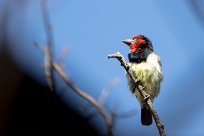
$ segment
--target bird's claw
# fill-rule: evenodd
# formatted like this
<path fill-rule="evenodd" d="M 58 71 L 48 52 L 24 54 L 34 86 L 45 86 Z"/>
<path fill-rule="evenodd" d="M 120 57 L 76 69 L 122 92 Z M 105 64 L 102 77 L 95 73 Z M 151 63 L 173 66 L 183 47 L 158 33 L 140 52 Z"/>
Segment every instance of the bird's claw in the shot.
<path fill-rule="evenodd" d="M 144 100 L 147 101 L 150 97 L 150 95 L 149 94 L 145 94 Z"/>

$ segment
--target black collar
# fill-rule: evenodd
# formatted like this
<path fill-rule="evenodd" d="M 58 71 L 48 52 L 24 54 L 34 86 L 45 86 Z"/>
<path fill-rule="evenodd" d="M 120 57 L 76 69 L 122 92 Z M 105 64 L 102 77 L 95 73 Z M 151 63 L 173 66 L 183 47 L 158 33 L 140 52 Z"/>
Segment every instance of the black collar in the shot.
<path fill-rule="evenodd" d="M 142 62 L 146 62 L 146 60 L 149 54 L 151 54 L 153 51 L 147 48 L 143 49 L 139 50 L 141 51 L 137 51 L 133 53 L 129 53 L 128 56 L 130 62 L 141 63 Z"/>

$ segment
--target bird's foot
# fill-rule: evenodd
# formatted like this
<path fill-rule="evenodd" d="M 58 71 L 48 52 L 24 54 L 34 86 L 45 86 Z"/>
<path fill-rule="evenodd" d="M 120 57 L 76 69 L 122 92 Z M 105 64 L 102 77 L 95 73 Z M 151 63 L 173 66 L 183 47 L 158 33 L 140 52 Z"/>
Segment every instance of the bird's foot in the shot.
<path fill-rule="evenodd" d="M 144 100 L 147 101 L 150 97 L 150 95 L 149 94 L 145 94 Z"/>

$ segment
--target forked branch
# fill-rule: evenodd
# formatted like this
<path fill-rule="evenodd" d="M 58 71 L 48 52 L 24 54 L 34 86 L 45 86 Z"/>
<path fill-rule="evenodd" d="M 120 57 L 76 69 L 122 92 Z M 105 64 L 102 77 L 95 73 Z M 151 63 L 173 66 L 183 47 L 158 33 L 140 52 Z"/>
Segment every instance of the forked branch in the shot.
<path fill-rule="evenodd" d="M 44 26 L 47 36 L 47 46 L 44 50 L 45 57 L 44 58 L 44 67 L 45 75 L 49 88 L 53 91 L 55 91 L 55 85 L 54 76 L 52 68 L 53 56 L 54 56 L 53 53 L 53 44 L 54 46 L 53 41 L 54 41 L 51 24 L 50 21 L 48 9 L 47 5 L 47 1 L 45 0 L 41 0 L 41 11 L 43 19 Z"/>
<path fill-rule="evenodd" d="M 96 107 L 96 108 L 104 119 L 105 122 L 108 130 L 108 135 L 112 136 L 113 135 L 112 132 L 112 128 L 111 115 L 102 107 L 98 101 L 91 96 L 86 93 L 85 92 L 81 90 L 71 82 L 61 67 L 57 63 L 53 63 L 53 67 L 54 69 L 64 82 L 76 93 L 83 98 L 88 101 L 94 106 Z"/>
<path fill-rule="evenodd" d="M 66 84 L 67 85 L 76 93 L 83 98 L 92 104 L 97 110 L 100 114 L 104 120 L 108 131 L 108 135 L 111 136 L 113 135 L 113 115 L 106 110 L 104 106 L 103 105 L 109 93 L 109 88 L 104 90 L 99 100 L 99 102 L 90 95 L 80 89 L 69 79 L 67 75 L 63 70 L 59 64 L 54 61 L 53 49 L 54 47 L 54 38 L 52 30 L 51 22 L 49 17 L 47 4 L 47 0 L 41 0 L 41 10 L 43 18 L 43 21 L 46 33 L 47 39 L 47 47 L 43 48 L 41 47 L 39 43 L 36 42 L 34 43 L 37 48 L 44 54 L 44 67 L 46 79 L 48 83 L 49 88 L 54 91 L 56 91 L 55 85 L 53 72 L 56 71 L 56 72 Z M 125 114 L 128 115 L 125 117 L 129 117 L 129 114 Z M 118 117 L 115 114 L 114 115 L 114 116 Z M 130 116 L 132 115 L 134 114 L 130 114 Z"/>

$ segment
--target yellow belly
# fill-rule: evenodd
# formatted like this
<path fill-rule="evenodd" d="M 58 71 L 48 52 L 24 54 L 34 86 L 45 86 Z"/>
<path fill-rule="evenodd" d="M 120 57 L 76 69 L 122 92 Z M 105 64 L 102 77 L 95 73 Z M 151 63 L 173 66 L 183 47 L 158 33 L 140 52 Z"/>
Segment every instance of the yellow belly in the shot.
<path fill-rule="evenodd" d="M 132 63 L 131 66 L 131 68 L 133 71 L 134 76 L 138 78 L 143 87 L 147 94 L 149 94 L 152 101 L 153 101 L 155 97 L 159 94 L 160 88 L 160 84 L 162 75 L 161 75 L 160 71 L 159 71 L 153 66 L 147 63 L 142 63 L 136 64 L 138 63 Z M 135 94 L 137 98 L 140 103 L 141 105 L 143 100 L 143 99 L 137 90 L 135 86 L 132 82 L 128 76 L 128 81 L 130 88 L 131 91 Z"/>

